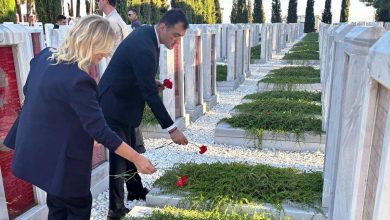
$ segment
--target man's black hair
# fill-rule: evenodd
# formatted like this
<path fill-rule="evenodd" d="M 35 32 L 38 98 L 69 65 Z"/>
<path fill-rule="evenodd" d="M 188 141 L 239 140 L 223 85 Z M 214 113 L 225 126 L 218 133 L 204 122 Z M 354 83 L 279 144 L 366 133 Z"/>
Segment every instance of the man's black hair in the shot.
<path fill-rule="evenodd" d="M 56 18 L 56 21 L 64 20 L 65 19 L 66 20 L 67 19 L 66 16 L 62 15 L 58 15 Z"/>
<path fill-rule="evenodd" d="M 109 4 L 114 7 L 116 7 L 116 0 L 108 0 Z"/>
<path fill-rule="evenodd" d="M 129 11 L 131 11 L 138 15 L 138 13 L 136 9 L 134 8 L 129 8 Z"/>
<path fill-rule="evenodd" d="M 160 20 L 158 24 L 163 23 L 168 27 L 172 27 L 176 24 L 180 22 L 183 23 L 183 26 L 185 30 L 189 27 L 189 24 L 186 16 L 183 10 L 176 8 L 175 8 L 166 12 Z"/>

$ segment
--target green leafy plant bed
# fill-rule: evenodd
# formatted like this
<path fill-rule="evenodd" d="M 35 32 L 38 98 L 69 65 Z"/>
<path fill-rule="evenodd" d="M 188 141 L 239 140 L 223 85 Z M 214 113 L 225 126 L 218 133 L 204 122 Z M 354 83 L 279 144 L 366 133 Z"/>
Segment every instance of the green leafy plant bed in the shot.
<path fill-rule="evenodd" d="M 284 67 L 279 69 L 273 70 L 264 78 L 258 82 L 258 91 L 283 90 L 320 91 L 322 87 L 320 83 L 320 71 L 312 67 L 306 66 L 300 66 L 296 67 Z"/>
<path fill-rule="evenodd" d="M 239 105 L 234 108 L 236 112 L 231 118 L 225 118 L 221 120 L 234 128 L 241 128 L 245 130 L 248 136 L 257 138 L 261 146 L 264 131 L 268 131 L 277 134 L 286 134 L 290 133 L 295 134 L 297 143 L 300 140 L 304 141 L 303 137 L 308 133 L 322 136 L 321 104 L 320 106 L 321 93 L 315 93 L 295 91 L 273 91 L 271 92 L 257 93 L 248 95 L 244 98 L 253 100 Z M 221 136 L 229 135 L 226 132 L 220 131 L 217 138 L 217 131 L 216 129 L 215 141 L 220 139 L 229 140 Z M 322 140 L 312 142 L 320 144 Z M 223 129 L 224 125 L 220 128 L 217 125 L 217 129 Z"/>
<path fill-rule="evenodd" d="M 307 84 L 320 83 L 320 70 L 316 69 L 312 68 L 314 67 L 298 66 L 300 67 L 284 67 L 279 69 L 273 70 L 263 79 L 259 81 L 259 83 L 261 82 L 265 83 L 282 84 Z"/>
<path fill-rule="evenodd" d="M 129 220 L 223 220 L 272 220 L 272 218 L 268 217 L 266 213 L 257 213 L 253 215 L 249 215 L 245 213 L 236 213 L 230 214 L 215 210 L 211 211 L 191 209 L 182 209 L 170 206 L 168 206 L 160 210 L 156 210 L 144 217 L 140 217 L 126 218 Z"/>
<path fill-rule="evenodd" d="M 251 48 L 251 59 L 256 60 L 260 59 L 261 51 L 261 45 L 258 45 Z"/>
<path fill-rule="evenodd" d="M 321 93 L 319 92 L 296 91 L 295 91 L 267 91 L 269 92 L 256 93 L 250 94 L 245 96 L 244 99 L 262 100 L 267 99 L 276 99 L 280 98 L 290 100 L 297 100 L 313 102 L 321 102 Z"/>
<path fill-rule="evenodd" d="M 302 41 L 294 45 L 294 47 L 285 55 L 283 59 L 288 60 L 319 60 L 319 48 L 318 37 L 318 33 L 308 33 L 302 40 Z"/>
<path fill-rule="evenodd" d="M 221 120 L 236 128 L 242 128 L 249 132 L 252 136 L 256 136 L 261 140 L 263 131 L 273 131 L 280 134 L 285 133 L 292 133 L 296 134 L 298 140 L 305 132 L 309 132 L 320 135 L 322 132 L 321 126 L 323 121 L 314 115 L 310 116 L 302 113 L 298 114 L 290 112 L 266 112 L 258 113 L 254 112 L 237 114 L 230 118 L 226 118 Z"/>
<path fill-rule="evenodd" d="M 292 112 L 296 114 L 300 114 L 321 115 L 322 110 L 321 105 L 313 102 L 309 102 L 301 100 L 291 100 L 280 98 L 279 99 L 257 100 L 248 103 L 244 103 L 239 105 L 234 108 L 240 112 L 245 113 L 253 113 L 257 114 L 257 115 L 261 113 L 272 114 L 272 112 Z"/>
<path fill-rule="evenodd" d="M 168 171 L 155 182 L 153 186 L 160 189 L 159 195 L 174 195 L 182 200 L 176 206 L 194 211 L 194 213 L 202 212 L 211 216 L 224 214 L 226 218 L 218 218 L 222 219 L 274 219 L 273 217 L 262 214 L 262 218 L 255 218 L 251 215 L 242 215 L 246 212 L 260 209 L 265 210 L 264 207 L 271 206 L 283 213 L 283 207 L 287 204 L 292 207 L 303 209 L 314 209 L 321 213 L 322 179 L 322 172 L 304 172 L 291 168 L 277 168 L 266 165 L 251 165 L 243 163 L 232 163 L 228 164 L 222 163 L 203 164 L 189 163 L 186 164 L 181 164 Z M 186 176 L 187 182 L 181 187 L 177 187 L 177 182 L 180 176 Z M 229 215 L 235 215 L 239 218 L 229 218 Z"/>
<path fill-rule="evenodd" d="M 217 81 L 226 81 L 227 79 L 227 65 L 217 65 Z"/>

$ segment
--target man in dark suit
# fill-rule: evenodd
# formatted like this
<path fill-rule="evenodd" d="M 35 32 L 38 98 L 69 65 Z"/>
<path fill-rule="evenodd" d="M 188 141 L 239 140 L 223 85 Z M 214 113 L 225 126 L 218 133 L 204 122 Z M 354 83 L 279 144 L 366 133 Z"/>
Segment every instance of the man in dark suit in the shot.
<path fill-rule="evenodd" d="M 136 9 L 132 8 L 130 8 L 128 14 L 128 19 L 130 20 L 132 29 L 134 30 L 142 25 L 140 21 L 138 19 L 138 13 Z"/>
<path fill-rule="evenodd" d="M 185 34 L 185 32 L 189 25 L 185 15 L 183 11 L 176 9 L 172 9 L 165 14 L 156 26 L 143 26 L 138 28 L 119 45 L 110 62 L 99 84 L 99 93 L 100 103 L 105 117 L 109 126 L 122 138 L 135 147 L 135 139 L 134 128 L 140 126 L 146 101 L 163 129 L 166 129 L 174 143 L 184 145 L 189 143 L 183 134 L 175 125 L 158 94 L 161 84 L 156 82 L 155 78 L 159 63 L 159 48 L 160 44 L 164 44 L 168 49 L 172 49 Z M 148 191 L 143 188 L 140 176 L 136 172 L 136 167 L 131 163 L 129 163 L 114 154 L 110 153 L 109 207 L 109 211 L 108 215 L 109 219 L 119 218 L 125 215 L 129 210 L 124 207 L 124 196 L 123 179 L 112 176 L 125 173 L 136 173 L 130 180 L 132 187 L 130 196 L 144 199 Z M 139 153 L 145 150 L 135 148 Z"/>

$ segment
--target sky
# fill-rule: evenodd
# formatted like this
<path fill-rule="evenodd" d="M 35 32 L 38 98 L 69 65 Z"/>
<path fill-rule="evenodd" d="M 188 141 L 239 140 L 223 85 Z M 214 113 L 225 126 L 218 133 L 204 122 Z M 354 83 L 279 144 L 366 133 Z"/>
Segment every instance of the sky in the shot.
<path fill-rule="evenodd" d="M 349 21 L 374 21 L 374 13 L 375 11 L 373 7 L 368 7 L 363 3 L 358 0 L 350 0 L 350 12 Z M 232 4 L 232 0 L 220 0 L 221 8 L 224 8 L 223 12 L 223 23 L 230 23 L 230 16 Z M 341 6 L 341 0 L 332 0 L 332 8 L 331 6 L 333 16 L 332 21 L 337 22 L 339 21 Z M 315 15 L 319 15 L 321 18 L 325 4 L 325 0 L 315 0 L 314 11 Z M 270 22 L 272 5 L 272 0 L 263 0 L 265 14 L 267 22 Z M 306 5 L 307 0 L 298 0 L 298 15 L 305 15 Z M 287 15 L 288 6 L 289 0 L 281 0 L 282 17 Z M 254 0 L 252 0 L 253 4 Z"/>

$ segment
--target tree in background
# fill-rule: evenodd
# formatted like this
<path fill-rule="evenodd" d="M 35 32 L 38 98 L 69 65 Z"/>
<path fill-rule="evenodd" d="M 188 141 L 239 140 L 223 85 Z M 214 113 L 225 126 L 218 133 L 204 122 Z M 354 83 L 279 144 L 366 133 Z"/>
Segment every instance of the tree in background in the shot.
<path fill-rule="evenodd" d="M 0 0 L 0 22 L 15 22 L 16 20 L 15 2 L 15 0 Z"/>
<path fill-rule="evenodd" d="M 249 23 L 253 23 L 253 16 L 252 12 L 253 14 L 252 7 L 252 1 L 250 0 L 248 0 L 247 9 L 248 24 Z"/>
<path fill-rule="evenodd" d="M 219 0 L 214 0 L 214 7 L 215 11 L 216 23 L 222 23 L 222 15 L 220 5 Z"/>
<path fill-rule="evenodd" d="M 380 8 L 376 9 L 376 13 L 375 18 L 376 21 L 389 22 L 390 22 L 390 11 L 389 9 L 385 9 Z"/>
<path fill-rule="evenodd" d="M 39 20 L 40 21 L 44 23 L 55 23 L 56 21 L 56 16 L 60 14 L 62 14 L 61 4 L 61 0 L 35 0 L 36 10 L 37 16 Z"/>
<path fill-rule="evenodd" d="M 281 7 L 280 0 L 273 0 L 272 3 L 272 11 L 271 22 L 274 23 L 280 23 L 282 22 L 281 11 Z"/>
<path fill-rule="evenodd" d="M 342 0 L 341 11 L 340 18 L 340 22 L 348 22 L 349 12 L 350 0 Z"/>
<path fill-rule="evenodd" d="M 203 0 L 203 4 L 204 8 L 203 12 L 204 14 L 204 19 L 205 23 L 209 24 L 213 24 L 216 23 L 215 9 L 214 0 Z"/>
<path fill-rule="evenodd" d="M 120 15 L 124 21 L 128 21 L 128 13 L 127 0 L 117 0 L 116 3 L 116 9 L 117 11 Z"/>
<path fill-rule="evenodd" d="M 324 12 L 323 10 L 322 17 L 322 22 L 329 24 L 333 23 L 332 22 L 331 4 L 331 0 L 326 0 L 325 5 Z"/>
<path fill-rule="evenodd" d="M 287 19 L 287 23 L 297 23 L 297 18 L 298 20 L 297 13 L 297 0 L 289 0 L 288 14 Z"/>
<path fill-rule="evenodd" d="M 203 2 L 200 0 L 194 0 L 194 5 L 195 17 L 193 19 L 194 23 L 197 24 L 205 23 L 205 20 L 203 16 L 204 14 Z"/>
<path fill-rule="evenodd" d="M 232 8 L 230 17 L 231 23 L 238 23 L 237 21 L 238 9 L 237 0 L 233 0 Z"/>
<path fill-rule="evenodd" d="M 237 22 L 235 23 L 248 23 L 248 11 L 247 7 L 246 0 L 238 0 L 237 3 Z"/>
<path fill-rule="evenodd" d="M 158 22 L 167 9 L 167 4 L 165 0 L 127 0 L 127 6 L 136 9 L 138 13 L 138 19 L 139 19 L 141 23 L 150 24 L 154 24 Z M 127 10 L 129 9 L 126 9 L 126 14 L 124 20 L 128 22 L 127 14 Z M 118 10 L 118 5 L 117 7 Z M 118 4 L 118 0 L 117 3 Z"/>
<path fill-rule="evenodd" d="M 253 18 L 253 22 L 256 23 L 264 23 L 265 21 L 265 15 L 264 11 L 263 0 L 255 0 L 254 3 Z"/>
<path fill-rule="evenodd" d="M 305 33 L 314 32 L 315 23 L 314 10 L 314 0 L 307 0 L 307 4 L 305 17 L 304 30 Z"/>
<path fill-rule="evenodd" d="M 377 21 L 390 22 L 390 1 L 386 0 L 359 0 L 362 2 L 366 3 L 367 6 L 374 6 L 376 9 L 376 13 L 375 20 Z"/>

